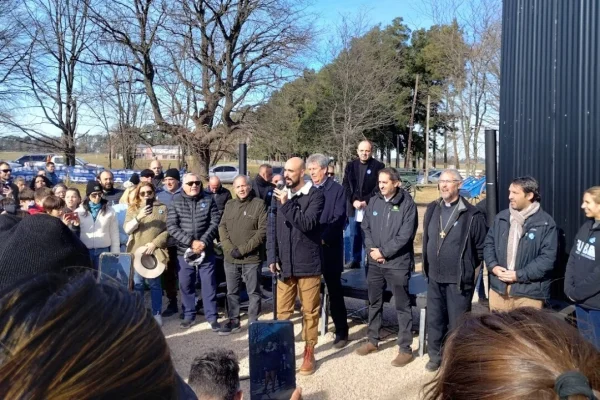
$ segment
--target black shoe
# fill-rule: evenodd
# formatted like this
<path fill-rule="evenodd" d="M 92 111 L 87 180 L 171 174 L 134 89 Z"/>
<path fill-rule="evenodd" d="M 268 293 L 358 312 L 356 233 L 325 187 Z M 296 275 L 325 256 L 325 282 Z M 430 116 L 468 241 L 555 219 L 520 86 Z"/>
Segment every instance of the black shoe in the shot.
<path fill-rule="evenodd" d="M 356 261 L 351 261 L 353 262 L 348 263 L 345 265 L 345 269 L 360 269 L 360 263 Z"/>
<path fill-rule="evenodd" d="M 425 369 L 430 372 L 435 372 L 440 368 L 440 364 L 437 363 L 432 361 L 430 361 L 426 364 Z"/>
<path fill-rule="evenodd" d="M 173 315 L 178 313 L 178 309 L 177 302 L 176 300 L 171 300 L 168 305 L 164 312 L 162 314 L 163 317 L 170 317 Z"/>
<path fill-rule="evenodd" d="M 485 298 L 479 298 L 478 301 L 479 304 L 486 307 L 489 307 L 489 300 Z"/>
<path fill-rule="evenodd" d="M 333 343 L 333 347 L 336 349 L 341 349 L 345 347 L 348 343 L 348 339 L 347 335 L 345 336 L 339 336 L 337 334 Z"/>
<path fill-rule="evenodd" d="M 222 326 L 218 332 L 219 335 L 224 336 L 237 333 L 241 331 L 241 325 L 239 320 L 229 320 L 227 323 Z"/>
<path fill-rule="evenodd" d="M 196 321 L 194 320 L 188 320 L 184 319 L 180 324 L 180 328 L 185 329 L 187 329 L 191 327 L 196 324 Z"/>
<path fill-rule="evenodd" d="M 179 314 L 179 318 L 182 320 L 184 320 L 184 312 L 183 311 Z"/>
<path fill-rule="evenodd" d="M 210 325 L 213 332 L 219 332 L 221 329 L 221 325 L 216 321 L 212 322 L 210 322 Z"/>

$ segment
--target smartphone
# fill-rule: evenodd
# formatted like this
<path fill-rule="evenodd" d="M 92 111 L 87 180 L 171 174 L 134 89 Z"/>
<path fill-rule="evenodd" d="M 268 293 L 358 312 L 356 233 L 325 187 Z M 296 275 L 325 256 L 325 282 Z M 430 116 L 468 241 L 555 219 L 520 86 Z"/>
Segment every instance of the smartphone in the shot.
<path fill-rule="evenodd" d="M 77 212 L 69 212 L 71 213 L 66 213 L 62 216 L 66 219 L 70 221 L 73 220 L 77 220 L 78 214 Z"/>
<path fill-rule="evenodd" d="M 148 207 L 152 207 L 154 202 L 154 199 L 152 198 L 147 198 L 146 201 L 145 206 Z"/>
<path fill-rule="evenodd" d="M 110 282 L 125 286 L 130 290 L 133 290 L 133 255 L 129 253 L 101 253 L 99 261 L 98 282 Z"/>
<path fill-rule="evenodd" d="M 296 387 L 295 364 L 295 350 L 293 325 L 291 321 L 260 321 L 251 322 L 249 329 L 250 389 L 250 400 L 289 400 Z"/>

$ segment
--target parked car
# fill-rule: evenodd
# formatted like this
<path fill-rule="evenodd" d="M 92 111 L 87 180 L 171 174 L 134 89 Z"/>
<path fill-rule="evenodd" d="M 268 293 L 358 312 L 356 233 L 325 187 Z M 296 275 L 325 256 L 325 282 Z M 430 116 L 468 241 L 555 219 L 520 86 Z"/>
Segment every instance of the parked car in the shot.
<path fill-rule="evenodd" d="M 233 183 L 234 178 L 239 174 L 239 170 L 237 167 L 228 165 L 218 165 L 213 167 L 209 169 L 209 176 L 217 176 L 221 181 L 221 183 Z"/>
<path fill-rule="evenodd" d="M 428 183 L 437 183 L 442 172 L 441 170 L 429 170 L 428 174 L 429 176 Z M 420 171 L 417 182 L 420 184 L 427 183 L 425 182 L 424 181 L 424 171 Z"/>
<path fill-rule="evenodd" d="M 84 168 L 89 169 L 103 169 L 105 168 L 101 165 L 89 163 L 86 161 L 76 156 L 75 161 L 75 166 Z M 63 165 L 65 164 L 64 160 L 64 156 L 54 156 L 50 159 L 57 165 Z"/>
<path fill-rule="evenodd" d="M 44 167 L 49 154 L 41 154 L 29 154 L 25 155 L 13 161 L 23 166 L 40 167 Z"/>
<path fill-rule="evenodd" d="M 48 154 L 36 153 L 38 154 L 30 154 L 24 155 L 16 160 L 14 161 L 22 166 L 27 165 L 33 167 L 41 168 L 45 168 L 46 163 L 48 158 L 58 166 L 64 165 L 64 156 Z M 89 163 L 84 160 L 80 158 L 76 157 L 76 166 L 88 169 L 104 169 L 104 167 L 100 165 L 94 164 Z"/>

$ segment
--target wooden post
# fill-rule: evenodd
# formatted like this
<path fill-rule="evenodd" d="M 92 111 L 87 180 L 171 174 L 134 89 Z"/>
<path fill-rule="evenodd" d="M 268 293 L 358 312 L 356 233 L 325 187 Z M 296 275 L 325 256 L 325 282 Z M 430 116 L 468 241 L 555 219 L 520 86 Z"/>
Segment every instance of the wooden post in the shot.
<path fill-rule="evenodd" d="M 425 164 L 424 179 L 423 183 L 428 184 L 429 158 L 429 130 L 430 108 L 430 97 L 428 94 L 427 99 L 426 118 L 425 141 Z"/>

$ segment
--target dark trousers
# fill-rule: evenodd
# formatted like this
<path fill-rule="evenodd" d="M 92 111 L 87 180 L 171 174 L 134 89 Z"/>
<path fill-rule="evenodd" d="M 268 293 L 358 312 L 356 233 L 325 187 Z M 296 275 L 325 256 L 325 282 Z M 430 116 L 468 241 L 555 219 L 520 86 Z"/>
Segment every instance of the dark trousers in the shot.
<path fill-rule="evenodd" d="M 428 284 L 427 299 L 427 347 L 430 361 L 441 364 L 441 352 L 444 341 L 446 337 L 457 325 L 463 315 L 471 310 L 473 290 L 460 291 L 458 285 L 452 284 L 438 283 L 430 279 Z"/>
<path fill-rule="evenodd" d="M 596 310 L 590 309 L 577 305 L 576 310 L 577 326 L 579 331 L 582 336 L 600 350 L 600 310 Z"/>
<path fill-rule="evenodd" d="M 217 321 L 218 317 L 217 310 L 217 287 L 215 269 L 215 260 L 214 255 L 208 255 L 198 267 L 191 266 L 187 264 L 183 256 L 179 256 L 179 271 L 178 275 L 185 320 L 194 320 L 196 315 L 195 306 L 195 292 L 197 279 L 201 280 L 201 292 L 206 320 L 211 323 Z"/>
<path fill-rule="evenodd" d="M 326 268 L 323 271 L 323 275 L 326 285 L 328 291 L 330 304 L 329 304 L 331 316 L 336 330 L 336 336 L 344 338 L 347 338 L 349 329 L 347 321 L 347 312 L 344 299 L 341 281 L 341 271 L 331 271 Z"/>
<path fill-rule="evenodd" d="M 249 297 L 249 307 L 248 312 L 249 322 L 256 321 L 261 311 L 260 268 L 261 264 L 257 263 L 249 264 L 231 264 L 225 261 L 224 266 L 226 278 L 227 288 L 228 315 L 229 319 L 239 319 L 240 315 L 240 285 L 243 279 L 246 285 L 246 289 Z"/>
<path fill-rule="evenodd" d="M 165 271 L 162 276 L 163 278 L 163 287 L 166 293 L 166 295 L 169 301 L 176 302 L 177 300 L 177 284 L 178 264 L 177 247 L 173 246 L 168 248 L 168 254 L 169 260 L 166 267 Z"/>
<path fill-rule="evenodd" d="M 408 284 L 410 277 L 410 271 L 381 267 L 370 263 L 367 274 L 368 293 L 369 301 L 368 334 L 368 340 L 376 346 L 380 339 L 380 330 L 382 325 L 383 299 L 384 290 L 387 282 L 387 287 L 391 288 L 395 302 L 399 328 L 397 343 L 399 347 L 399 351 L 403 353 L 412 353 L 411 345 L 412 343 L 412 314 L 409 294 L 408 291 Z"/>

